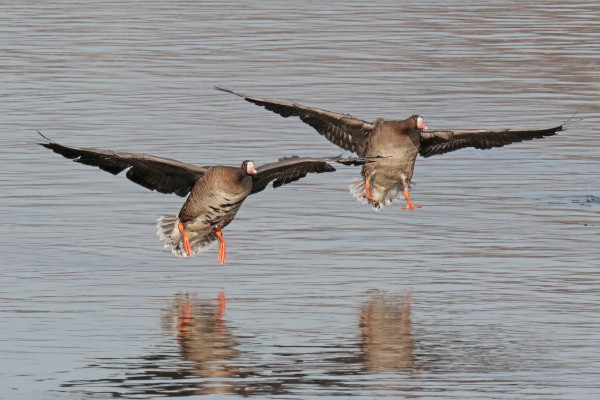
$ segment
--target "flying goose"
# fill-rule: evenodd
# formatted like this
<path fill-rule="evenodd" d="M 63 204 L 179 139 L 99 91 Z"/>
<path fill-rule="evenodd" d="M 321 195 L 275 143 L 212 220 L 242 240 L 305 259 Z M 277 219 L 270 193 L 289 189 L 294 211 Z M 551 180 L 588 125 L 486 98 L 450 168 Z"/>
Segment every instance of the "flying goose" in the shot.
<path fill-rule="evenodd" d="M 165 247 L 171 247 L 173 254 L 180 257 L 192 256 L 205 249 L 218 239 L 220 243 L 217 260 L 224 264 L 226 257 L 226 244 L 221 231 L 231 223 L 240 207 L 248 195 L 263 191 L 272 181 L 275 188 L 298 180 L 310 173 L 332 172 L 336 169 L 327 162 L 336 162 L 348 165 L 361 165 L 365 160 L 354 158 L 331 157 L 327 158 L 315 158 L 294 156 L 281 158 L 275 162 L 256 167 L 253 161 L 245 160 L 240 167 L 224 166 L 201 167 L 170 159 L 144 154 L 136 154 L 97 149 L 65 146 L 51 140 L 39 133 L 47 141 L 39 144 L 59 154 L 76 162 L 97 167 L 114 175 L 126 170 L 126 178 L 148 189 L 168 194 L 172 193 L 184 197 L 189 195 L 178 215 L 165 215 L 158 220 L 157 234 L 165 243 Z"/>
<path fill-rule="evenodd" d="M 374 122 L 368 122 L 347 114 L 341 114 L 290 102 L 283 102 L 247 96 L 222 87 L 214 87 L 218 90 L 231 93 L 286 118 L 296 116 L 309 125 L 331 142 L 342 148 L 356 153 L 361 157 L 380 157 L 380 160 L 363 164 L 361 178 L 355 179 L 350 188 L 356 198 L 360 201 L 366 201 L 376 210 L 383 206 L 390 204 L 395 197 L 399 198 L 402 192 L 408 204 L 402 208 L 411 210 L 422 207 L 411 203 L 408 190 L 413 174 L 417 154 L 427 157 L 469 147 L 480 149 L 488 149 L 522 141 L 551 136 L 563 129 L 563 125 L 542 129 L 506 129 L 500 130 L 478 129 L 428 129 L 422 117 L 416 114 L 402 121 L 386 120 L 378 117 Z"/>

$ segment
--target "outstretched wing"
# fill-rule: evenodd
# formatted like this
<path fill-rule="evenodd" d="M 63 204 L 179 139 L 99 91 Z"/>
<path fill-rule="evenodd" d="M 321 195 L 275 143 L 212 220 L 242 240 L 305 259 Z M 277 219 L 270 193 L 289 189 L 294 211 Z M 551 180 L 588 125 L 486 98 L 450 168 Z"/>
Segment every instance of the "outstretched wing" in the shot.
<path fill-rule="evenodd" d="M 419 154 L 424 157 L 429 157 L 433 155 L 441 154 L 467 147 L 473 147 L 479 149 L 488 149 L 496 147 L 501 147 L 508 144 L 550 136 L 563 129 L 563 124 L 555 127 L 544 129 L 523 130 L 519 129 L 491 130 L 462 130 L 440 129 L 429 129 L 421 131 L 421 142 Z"/>
<path fill-rule="evenodd" d="M 39 144 L 59 154 L 76 162 L 97 167 L 114 175 L 118 174 L 127 168 L 126 178 L 146 188 L 163 193 L 174 193 L 180 196 L 185 196 L 190 192 L 196 181 L 202 177 L 206 171 L 207 167 L 200 167 L 169 159 L 157 157 L 151 155 L 113 152 L 115 151 L 86 148 L 81 148 L 65 146 L 52 141 L 39 133 L 47 142 Z"/>
<path fill-rule="evenodd" d="M 263 107 L 286 118 L 293 116 L 297 116 L 304 122 L 313 127 L 319 133 L 336 145 L 346 150 L 357 153 L 360 156 L 365 156 L 368 144 L 368 139 L 374 128 L 373 124 L 346 114 L 340 114 L 316 108 L 308 107 L 295 103 L 274 101 L 246 96 L 225 88 L 215 87 L 218 90 L 234 94 L 245 99 L 247 101 Z"/>
<path fill-rule="evenodd" d="M 292 156 L 293 157 L 283 157 L 277 162 L 266 164 L 257 168 L 257 173 L 252 175 L 253 183 L 251 194 L 259 192 L 265 189 L 272 180 L 274 188 L 299 180 L 304 177 L 309 173 L 315 173 L 332 172 L 336 169 L 327 162 L 336 161 L 341 157 L 321 158 L 316 158 Z"/>

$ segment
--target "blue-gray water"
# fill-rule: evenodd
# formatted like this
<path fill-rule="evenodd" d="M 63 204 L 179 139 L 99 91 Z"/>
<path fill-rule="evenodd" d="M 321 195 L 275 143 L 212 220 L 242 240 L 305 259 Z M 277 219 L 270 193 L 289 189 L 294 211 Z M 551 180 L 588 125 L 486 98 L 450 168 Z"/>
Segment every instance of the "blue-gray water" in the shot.
<path fill-rule="evenodd" d="M 600 6 L 586 1 L 444 3 L 379 1 L 342 3 L 267 1 L 232 3 L 185 1 L 4 2 L 0 27 L 0 156 L 1 162 L 0 399 L 154 398 L 164 396 L 241 397 L 301 399 L 324 397 L 455 399 L 600 399 L 600 56 Z M 335 155 L 340 150 L 298 120 L 285 119 L 212 88 L 216 84 L 263 97 L 290 100 L 368 119 L 423 116 L 429 127 L 493 128 L 554 126 L 579 113 L 558 136 L 487 151 L 468 149 L 417 161 L 411 198 L 423 209 L 402 211 L 402 201 L 378 213 L 354 201 L 346 189 L 357 168 L 340 166 L 335 174 L 323 174 L 248 198 L 234 222 L 224 232 L 228 245 L 227 265 L 219 266 L 215 250 L 192 259 L 177 259 L 161 246 L 154 229 L 158 215 L 177 213 L 184 199 L 152 192 L 94 168 L 73 163 L 37 145 L 36 129 L 64 144 L 155 154 L 201 165 L 238 163 L 252 158 L 259 166 L 286 154 Z"/>

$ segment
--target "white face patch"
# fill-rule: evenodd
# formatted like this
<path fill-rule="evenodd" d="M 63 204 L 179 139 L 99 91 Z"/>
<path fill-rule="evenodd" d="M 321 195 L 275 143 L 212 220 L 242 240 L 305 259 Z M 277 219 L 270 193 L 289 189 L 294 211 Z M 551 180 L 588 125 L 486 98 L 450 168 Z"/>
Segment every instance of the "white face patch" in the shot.
<path fill-rule="evenodd" d="M 247 165 L 247 173 L 250 174 L 256 174 L 257 172 L 256 170 L 253 162 L 248 162 Z"/>

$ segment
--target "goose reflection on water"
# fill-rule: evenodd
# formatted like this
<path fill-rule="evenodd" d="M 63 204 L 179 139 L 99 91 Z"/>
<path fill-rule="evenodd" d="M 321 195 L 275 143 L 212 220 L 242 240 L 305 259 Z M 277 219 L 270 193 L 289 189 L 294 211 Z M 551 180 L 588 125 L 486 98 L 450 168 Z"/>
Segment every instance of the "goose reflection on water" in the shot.
<path fill-rule="evenodd" d="M 396 297 L 383 294 L 374 294 L 362 307 L 360 320 L 362 361 L 365 370 L 373 372 L 392 371 L 399 371 L 414 367 L 414 354 L 415 342 L 412 334 L 411 307 L 412 295 L 408 292 L 403 298 L 402 302 L 398 302 Z"/>
<path fill-rule="evenodd" d="M 360 333 L 359 346 L 349 344 L 338 346 L 341 352 L 353 352 L 355 356 L 316 360 L 312 363 L 305 363 L 301 354 L 299 358 L 284 363 L 285 374 L 279 371 L 283 365 L 261 365 L 243 362 L 248 356 L 237 350 L 238 340 L 230 331 L 224 321 L 226 303 L 224 291 L 218 294 L 216 306 L 187 295 L 177 295 L 171 307 L 169 324 L 175 328 L 178 343 L 181 349 L 182 358 L 193 364 L 185 372 L 198 377 L 196 394 L 221 393 L 232 393 L 245 394 L 294 392 L 294 386 L 303 385 L 348 386 L 348 382 L 332 377 L 338 375 L 343 364 L 347 369 L 345 375 L 360 375 L 366 373 L 380 373 L 411 370 L 414 366 L 415 360 L 414 356 L 415 342 L 412 331 L 411 312 L 412 295 L 408 293 L 403 296 L 392 295 L 375 290 L 361 306 L 357 323 Z M 312 369 L 326 371 L 327 378 L 312 379 Z"/>
<path fill-rule="evenodd" d="M 331 390 L 337 393 L 355 394 L 378 390 L 406 390 L 403 384 L 401 389 L 391 382 L 376 382 L 380 373 L 399 373 L 410 375 L 415 363 L 414 351 L 415 347 L 411 318 L 411 293 L 402 297 L 377 291 L 368 293 L 368 298 L 360 304 L 353 324 L 357 333 L 345 343 L 309 346 L 304 353 L 278 351 L 275 345 L 271 354 L 254 354 L 253 349 L 240 350 L 242 342 L 250 337 L 247 332 L 236 333 L 241 330 L 224 317 L 227 309 L 225 293 L 221 290 L 214 299 L 203 299 L 190 293 L 177 293 L 168 302 L 161 315 L 162 330 L 169 339 L 169 343 L 157 347 L 149 354 L 136 359 L 96 361 L 90 367 L 106 369 L 114 372 L 113 377 L 95 380 L 83 380 L 64 383 L 62 388 L 78 388 L 88 395 L 103 393 L 122 398 L 132 398 L 142 395 L 181 397 L 216 394 L 235 394 L 245 396 L 292 394 L 301 388 L 310 388 Z"/>
<path fill-rule="evenodd" d="M 202 379 L 197 381 L 196 394 L 232 393 L 244 388 L 236 388 L 230 380 L 239 376 L 240 371 L 229 364 L 240 355 L 236 347 L 238 343 L 236 339 L 230 332 L 224 322 L 226 303 L 225 293 L 222 291 L 218 293 L 216 307 L 212 302 L 202 301 L 188 294 L 177 294 L 163 319 L 168 325 L 163 327 L 171 331 L 174 322 L 178 345 L 180 346 L 182 359 L 191 363 L 190 367 L 185 369 L 186 375 L 192 375 Z"/>
<path fill-rule="evenodd" d="M 155 346 L 148 354 L 136 358 L 118 359 L 97 359 L 86 368 L 102 369 L 104 376 L 108 370 L 110 376 L 98 379 L 86 379 L 70 381 L 61 384 L 62 389 L 70 391 L 74 390 L 86 396 L 106 395 L 111 397 L 128 398 L 180 397 L 202 395 L 235 393 L 244 394 L 246 385 L 243 380 L 244 374 L 237 368 L 230 365 L 231 361 L 239 357 L 240 353 L 237 349 L 238 341 L 231 333 L 224 320 L 226 305 L 224 292 L 219 292 L 216 300 L 203 299 L 188 293 L 177 293 L 168 302 L 161 315 L 162 332 L 170 339 Z"/>

